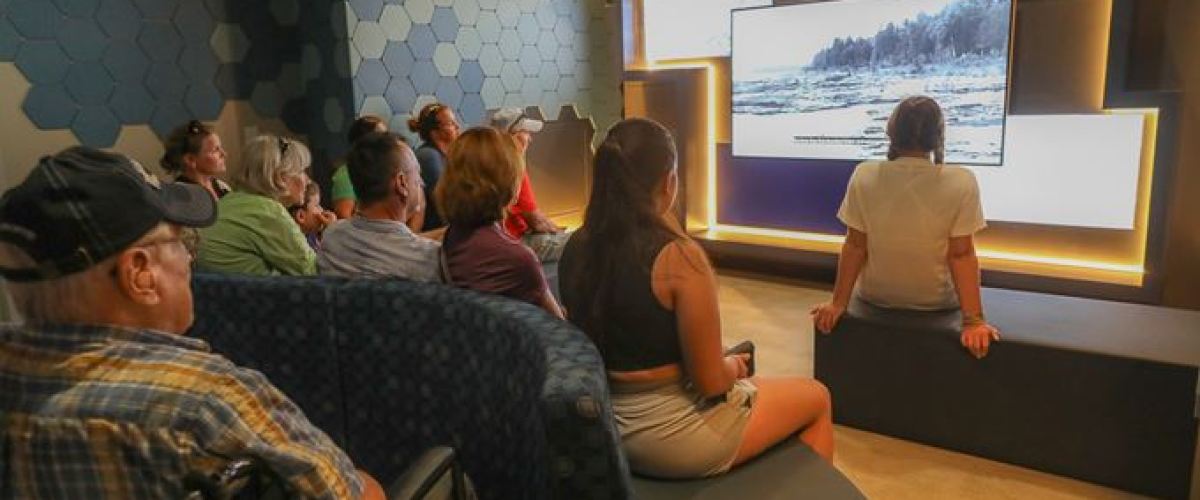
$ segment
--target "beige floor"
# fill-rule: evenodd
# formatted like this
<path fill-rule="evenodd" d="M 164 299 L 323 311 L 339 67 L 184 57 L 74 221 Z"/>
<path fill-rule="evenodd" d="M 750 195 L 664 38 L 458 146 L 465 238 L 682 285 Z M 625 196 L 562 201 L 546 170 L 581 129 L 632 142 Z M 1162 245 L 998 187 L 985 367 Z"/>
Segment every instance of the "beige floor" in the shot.
<path fill-rule="evenodd" d="M 836 430 L 837 453 L 834 464 L 871 499 L 1094 499 L 1139 498 L 1130 494 L 1095 485 L 988 460 L 839 426 Z M 729 345 L 744 339 L 752 339 L 757 346 L 758 369 L 763 375 L 782 374 L 811 376 L 813 366 L 812 327 L 807 315 L 810 307 L 829 298 L 827 286 L 724 272 L 720 278 L 720 301 L 725 342 Z"/>

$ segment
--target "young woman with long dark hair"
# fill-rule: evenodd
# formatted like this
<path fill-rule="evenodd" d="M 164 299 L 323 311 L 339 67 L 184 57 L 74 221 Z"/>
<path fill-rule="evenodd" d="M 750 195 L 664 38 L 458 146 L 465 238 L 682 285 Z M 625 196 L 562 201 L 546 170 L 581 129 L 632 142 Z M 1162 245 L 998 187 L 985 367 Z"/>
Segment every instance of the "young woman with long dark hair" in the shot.
<path fill-rule="evenodd" d="M 671 217 L 678 183 L 675 144 L 669 132 L 655 121 L 630 118 L 615 125 L 595 153 L 592 192 L 582 227 L 570 238 L 560 262 L 560 287 L 569 320 L 583 329 L 600 349 L 609 375 L 613 406 L 630 466 L 640 474 L 672 478 L 701 477 L 724 473 L 795 433 L 821 456 L 831 460 L 834 450 L 829 393 L 823 385 L 813 379 L 749 377 L 746 355 L 724 355 L 715 274 L 702 250 Z"/>

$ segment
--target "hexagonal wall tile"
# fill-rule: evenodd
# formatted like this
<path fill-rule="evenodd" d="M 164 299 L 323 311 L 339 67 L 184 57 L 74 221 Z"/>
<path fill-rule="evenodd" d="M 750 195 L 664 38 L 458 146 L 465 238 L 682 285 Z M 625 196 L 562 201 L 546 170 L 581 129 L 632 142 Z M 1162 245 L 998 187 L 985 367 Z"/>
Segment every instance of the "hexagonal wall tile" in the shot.
<path fill-rule="evenodd" d="M 552 61 L 544 61 L 537 77 L 541 84 L 543 90 L 548 91 L 553 91 L 557 90 L 560 77 L 560 73 L 557 64 Z"/>
<path fill-rule="evenodd" d="M 360 20 L 369 21 L 375 21 L 379 19 L 384 7 L 384 0 L 354 0 L 348 2 L 356 15 Z"/>
<path fill-rule="evenodd" d="M 261 116 L 270 117 L 277 117 L 281 113 L 284 101 L 276 83 L 274 82 L 259 82 L 255 87 L 251 95 L 251 102 L 254 108 Z"/>
<path fill-rule="evenodd" d="M 453 76 L 457 74 L 461 61 L 458 51 L 452 43 L 439 43 L 435 51 L 434 58 L 434 62 L 439 72 L 443 76 Z"/>
<path fill-rule="evenodd" d="M 358 25 L 354 33 L 353 42 L 362 57 L 369 59 L 376 59 L 380 58 L 387 43 L 387 38 L 383 30 L 377 22 L 362 21 Z"/>
<path fill-rule="evenodd" d="M 553 91 L 543 91 L 540 106 L 544 114 L 545 120 L 557 120 L 561 104 L 561 100 L 557 93 Z"/>
<path fill-rule="evenodd" d="M 407 110 L 411 109 L 417 95 L 410 81 L 406 78 L 393 78 L 386 89 L 384 96 L 393 110 Z"/>
<path fill-rule="evenodd" d="M 96 14 L 96 18 L 102 28 L 110 37 L 121 38 L 133 38 L 140 28 L 141 16 L 130 0 L 103 0 Z"/>
<path fill-rule="evenodd" d="M 536 20 L 533 16 L 522 16 L 519 20 L 516 28 L 521 39 L 524 44 L 532 44 L 536 43 L 540 34 L 540 28 Z"/>
<path fill-rule="evenodd" d="M 112 77 L 118 82 L 141 81 L 149 67 L 150 61 L 132 40 L 112 39 L 104 53 L 102 61 Z"/>
<path fill-rule="evenodd" d="M 72 131 L 81 144 L 91 147 L 102 148 L 111 147 L 116 141 L 120 132 L 121 124 L 111 111 L 103 105 L 96 105 L 82 108 L 75 117 L 71 126 Z"/>
<path fill-rule="evenodd" d="M 67 93 L 63 87 L 58 85 L 34 85 L 27 93 L 22 104 L 22 109 L 31 121 L 39 128 L 43 130 L 65 128 L 69 126 L 77 112 L 77 106 L 65 97 Z"/>
<path fill-rule="evenodd" d="M 521 12 L 528 14 L 534 13 L 541 0 L 517 0 L 516 2 L 519 6 Z"/>
<path fill-rule="evenodd" d="M 492 10 L 496 10 L 501 0 L 478 0 L 479 5 L 481 9 Z"/>
<path fill-rule="evenodd" d="M 431 0 L 408 0 L 404 2 L 404 6 L 410 17 L 414 23 L 427 24 L 432 21 L 434 6 Z"/>
<path fill-rule="evenodd" d="M 494 43 L 498 42 L 500 38 L 502 27 L 496 13 L 489 11 L 481 11 L 475 26 L 483 42 Z"/>
<path fill-rule="evenodd" d="M 88 18 L 94 15 L 99 5 L 99 0 L 53 0 L 62 12 L 71 17 L 82 18 Z"/>
<path fill-rule="evenodd" d="M 537 44 L 537 48 L 540 54 L 542 60 L 555 60 L 559 46 L 557 39 L 552 31 L 542 31 Z"/>
<path fill-rule="evenodd" d="M 373 95 L 365 98 L 359 111 L 358 115 L 372 115 L 380 117 L 387 120 L 392 116 L 393 112 L 388 102 L 383 96 Z"/>
<path fill-rule="evenodd" d="M 15 56 L 22 40 L 20 36 L 4 16 L 0 16 L 0 60 L 11 61 Z"/>
<path fill-rule="evenodd" d="M 553 29 L 554 34 L 561 45 L 571 45 L 575 43 L 577 39 L 577 34 L 567 18 L 560 18 Z"/>
<path fill-rule="evenodd" d="M 503 84 L 499 78 L 495 77 L 486 77 L 483 83 L 481 91 L 481 96 L 487 108 L 493 108 L 500 107 L 503 103 L 504 97 L 506 92 Z"/>
<path fill-rule="evenodd" d="M 157 104 L 149 122 L 151 128 L 160 138 L 164 138 L 168 136 L 172 130 L 186 123 L 190 118 L 190 114 L 184 105 L 180 102 L 170 101 L 172 102 L 160 102 Z"/>
<path fill-rule="evenodd" d="M 395 78 L 402 78 L 408 76 L 411 72 L 415 60 L 411 53 L 407 44 L 393 41 L 389 42 L 384 52 L 382 61 L 390 75 Z"/>
<path fill-rule="evenodd" d="M 551 2 L 546 2 L 539 5 L 535 11 L 534 16 L 540 27 L 544 30 L 553 28 L 557 22 L 559 16 L 555 10 L 555 6 Z"/>
<path fill-rule="evenodd" d="M 523 101 L 526 105 L 533 105 L 539 103 L 541 100 L 542 92 L 541 83 L 535 78 L 528 78 L 524 80 L 521 90 L 521 94 Z"/>
<path fill-rule="evenodd" d="M 378 59 L 364 59 L 354 80 L 361 85 L 361 89 L 365 94 L 374 95 L 382 95 L 388 85 L 390 78 L 389 74 L 382 61 Z"/>
<path fill-rule="evenodd" d="M 438 41 L 445 42 L 452 42 L 457 33 L 459 26 L 458 21 L 452 9 L 445 7 L 439 7 L 435 9 L 430 25 Z"/>
<path fill-rule="evenodd" d="M 189 0 L 182 3 L 174 17 L 174 24 L 187 44 L 202 44 L 208 40 L 216 23 L 203 3 L 195 0 Z"/>
<path fill-rule="evenodd" d="M 556 54 L 555 60 L 563 74 L 573 74 L 575 63 L 575 56 L 572 47 L 568 46 L 560 46 Z"/>
<path fill-rule="evenodd" d="M 462 98 L 463 92 L 457 80 L 451 77 L 442 77 L 439 81 L 438 85 L 434 94 L 438 99 L 441 102 L 452 108 L 458 108 Z"/>
<path fill-rule="evenodd" d="M 431 28 L 427 25 L 414 25 L 409 34 L 407 41 L 408 45 L 414 56 L 418 59 L 432 59 L 437 44 L 437 40 Z"/>
<path fill-rule="evenodd" d="M 63 13 L 56 7 L 54 3 L 46 0 L 8 0 L 8 18 L 16 30 L 23 36 L 30 39 L 43 40 L 53 39 L 60 30 L 65 17 Z"/>
<path fill-rule="evenodd" d="M 541 55 L 535 46 L 527 45 L 522 47 L 518 59 L 520 65 L 526 76 L 533 77 L 537 75 L 541 65 Z"/>
<path fill-rule="evenodd" d="M 215 77 L 220 64 L 210 48 L 206 45 L 190 45 L 185 47 L 184 51 L 180 56 L 178 63 L 181 69 L 188 78 L 193 81 L 212 81 Z"/>
<path fill-rule="evenodd" d="M 524 74 L 518 63 L 511 61 L 506 61 L 503 66 L 500 73 L 500 78 L 508 92 L 512 92 L 519 91 L 524 81 Z"/>
<path fill-rule="evenodd" d="M 508 0 L 504 0 L 499 3 L 496 8 L 497 17 L 503 27 L 512 28 L 516 27 L 521 15 L 520 9 L 516 2 Z"/>
<path fill-rule="evenodd" d="M 170 18 L 175 12 L 178 7 L 181 0 L 134 0 L 135 5 L 145 18 L 165 20 Z"/>
<path fill-rule="evenodd" d="M 208 82 L 194 83 L 187 91 L 184 102 L 187 109 L 191 112 L 195 119 L 204 120 L 216 120 L 219 116 L 224 105 L 224 101 L 219 90 L 212 84 Z"/>
<path fill-rule="evenodd" d="M 107 37 L 95 22 L 90 19 L 69 18 L 63 22 L 63 30 L 58 33 L 58 40 L 68 57 L 75 61 L 95 61 L 102 57 L 108 41 Z"/>
<path fill-rule="evenodd" d="M 154 99 L 140 82 L 128 82 L 116 87 L 109 101 L 109 105 L 121 122 L 127 125 L 147 123 L 152 115 L 154 108 Z"/>
<path fill-rule="evenodd" d="M 250 42 L 237 24 L 218 23 L 210 38 L 210 44 L 221 63 L 241 62 L 250 48 Z"/>
<path fill-rule="evenodd" d="M 523 44 L 518 33 L 513 29 L 504 29 L 501 34 L 499 45 L 501 52 L 506 60 L 516 61 L 519 56 Z"/>
<path fill-rule="evenodd" d="M 307 79 L 303 77 L 303 70 L 300 64 L 292 63 L 284 63 L 281 67 L 280 73 L 276 81 L 285 100 L 297 99 L 304 96 L 305 90 L 307 85 Z"/>
<path fill-rule="evenodd" d="M 408 14 L 400 5 L 388 5 L 384 7 L 379 23 L 388 39 L 394 41 L 403 41 L 408 37 L 412 24 Z"/>
<path fill-rule="evenodd" d="M 504 62 L 503 56 L 498 46 L 494 44 L 485 44 L 480 51 L 478 62 L 486 75 L 491 76 L 499 76 Z"/>
<path fill-rule="evenodd" d="M 171 23 L 166 21 L 145 21 L 137 40 L 143 51 L 154 62 L 174 62 L 183 48 L 183 41 L 179 33 Z"/>
<path fill-rule="evenodd" d="M 477 61 L 464 61 L 459 69 L 458 78 L 460 84 L 465 93 L 478 93 L 481 91 L 485 74 Z"/>
<path fill-rule="evenodd" d="M 16 65 L 29 81 L 36 84 L 52 84 L 60 82 L 66 74 L 70 61 L 55 41 L 28 41 L 19 48 L 15 58 Z"/>
<path fill-rule="evenodd" d="M 480 49 L 482 48 L 482 42 L 475 28 L 470 26 L 461 26 L 455 38 L 454 43 L 462 59 L 469 60 L 474 60 L 478 58 Z"/>
<path fill-rule="evenodd" d="M 520 92 L 514 93 L 509 93 L 505 95 L 502 107 L 524 107 L 526 102 L 524 101 Z"/>
<path fill-rule="evenodd" d="M 114 88 L 115 83 L 101 62 L 95 61 L 72 64 L 65 78 L 64 83 L 70 95 L 76 103 L 83 106 L 100 105 L 106 103 Z"/>
<path fill-rule="evenodd" d="M 276 21 L 283 25 L 295 25 L 299 20 L 299 5 L 297 0 L 270 0 L 270 9 Z"/>
<path fill-rule="evenodd" d="M 358 18 L 346 2 L 337 1 L 330 3 L 330 24 L 335 38 L 340 39 L 344 39 L 348 38 L 350 33 L 353 33 L 358 21 Z"/>
<path fill-rule="evenodd" d="M 415 90 L 420 94 L 432 94 L 435 90 L 440 76 L 437 69 L 432 61 L 420 60 L 414 63 L 412 72 L 409 77 L 413 84 Z"/>
<path fill-rule="evenodd" d="M 455 0 L 452 6 L 455 14 L 460 24 L 467 25 L 474 25 L 478 19 L 480 10 L 477 0 Z"/>
<path fill-rule="evenodd" d="M 479 125 L 483 123 L 486 111 L 486 107 L 480 94 L 472 93 L 468 93 L 463 96 L 459 109 L 460 120 L 467 126 Z"/>
<path fill-rule="evenodd" d="M 168 100 L 181 101 L 189 81 L 179 68 L 172 63 L 161 62 L 151 64 L 145 80 L 145 85 L 152 95 L 160 101 Z"/>

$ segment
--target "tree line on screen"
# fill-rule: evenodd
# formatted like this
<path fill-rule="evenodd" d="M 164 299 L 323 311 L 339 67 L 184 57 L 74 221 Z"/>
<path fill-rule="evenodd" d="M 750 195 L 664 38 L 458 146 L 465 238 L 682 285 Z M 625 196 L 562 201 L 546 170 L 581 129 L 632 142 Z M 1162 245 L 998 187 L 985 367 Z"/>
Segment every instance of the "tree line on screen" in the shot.
<path fill-rule="evenodd" d="M 828 47 L 818 52 L 813 58 L 809 68 L 820 70 L 905 65 L 921 65 L 948 61 L 967 55 L 992 56 L 1006 54 L 1010 6 L 1010 0 L 962 0 L 948 6 L 936 15 L 922 14 L 899 25 L 891 22 L 871 38 L 838 38 Z"/>

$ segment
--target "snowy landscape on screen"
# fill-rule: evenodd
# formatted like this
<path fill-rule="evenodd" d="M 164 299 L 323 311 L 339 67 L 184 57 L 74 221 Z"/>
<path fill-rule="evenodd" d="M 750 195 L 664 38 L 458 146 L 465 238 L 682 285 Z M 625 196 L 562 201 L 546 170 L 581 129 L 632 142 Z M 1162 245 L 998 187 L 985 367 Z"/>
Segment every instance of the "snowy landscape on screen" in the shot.
<path fill-rule="evenodd" d="M 841 159 L 875 159 L 885 157 L 887 149 L 886 124 L 892 110 L 901 99 L 916 94 L 931 96 L 942 105 L 947 121 L 946 161 L 974 165 L 1000 165 L 1002 156 L 1008 65 L 1010 0 L 850 0 L 738 12 L 734 13 L 733 74 L 733 110 L 734 154 L 738 156 Z"/>

